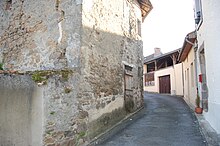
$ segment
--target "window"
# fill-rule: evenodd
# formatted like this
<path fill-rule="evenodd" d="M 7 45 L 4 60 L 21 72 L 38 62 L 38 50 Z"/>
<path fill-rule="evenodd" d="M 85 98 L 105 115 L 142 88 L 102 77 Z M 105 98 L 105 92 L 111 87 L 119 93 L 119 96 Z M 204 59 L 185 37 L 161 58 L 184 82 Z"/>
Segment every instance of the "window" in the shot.
<path fill-rule="evenodd" d="M 149 73 L 145 74 L 145 86 L 154 86 L 155 85 L 154 76 L 154 72 Z"/>
<path fill-rule="evenodd" d="M 202 7 L 201 0 L 194 0 L 194 12 L 195 22 L 197 26 L 197 28 L 198 30 L 201 24 L 203 19 L 202 18 Z"/>
<path fill-rule="evenodd" d="M 155 71 L 155 62 L 153 62 L 148 64 L 147 65 L 147 73 Z"/>

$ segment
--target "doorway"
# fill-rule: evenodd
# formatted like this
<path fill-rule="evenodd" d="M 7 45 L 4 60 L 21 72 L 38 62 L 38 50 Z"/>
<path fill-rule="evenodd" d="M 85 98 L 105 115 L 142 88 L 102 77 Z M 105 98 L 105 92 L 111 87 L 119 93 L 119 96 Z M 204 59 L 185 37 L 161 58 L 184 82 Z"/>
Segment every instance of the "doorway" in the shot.
<path fill-rule="evenodd" d="M 133 112 L 134 108 L 133 92 L 133 82 L 132 67 L 127 65 L 125 65 L 124 80 L 125 81 L 124 86 L 124 91 L 125 89 L 124 93 L 125 107 L 126 111 L 130 113 Z"/>
<path fill-rule="evenodd" d="M 167 76 L 163 76 L 159 77 L 159 93 L 169 93 L 170 95 L 171 91 L 170 79 L 170 75 L 165 75 Z"/>

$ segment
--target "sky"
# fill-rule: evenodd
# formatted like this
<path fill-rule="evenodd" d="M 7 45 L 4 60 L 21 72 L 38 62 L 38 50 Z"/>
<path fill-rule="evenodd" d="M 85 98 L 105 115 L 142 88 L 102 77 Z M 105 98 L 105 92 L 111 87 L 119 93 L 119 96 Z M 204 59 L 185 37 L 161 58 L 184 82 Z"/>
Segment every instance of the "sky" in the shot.
<path fill-rule="evenodd" d="M 185 36 L 190 32 L 194 31 L 195 27 L 194 21 L 193 2 L 193 0 L 150 0 L 153 6 L 153 8 L 146 18 L 142 26 L 142 37 L 144 45 L 143 50 L 144 56 L 147 56 L 154 53 L 154 48 L 158 47 L 161 48 L 162 53 L 166 53 L 171 51 L 182 47 L 184 40 Z"/>

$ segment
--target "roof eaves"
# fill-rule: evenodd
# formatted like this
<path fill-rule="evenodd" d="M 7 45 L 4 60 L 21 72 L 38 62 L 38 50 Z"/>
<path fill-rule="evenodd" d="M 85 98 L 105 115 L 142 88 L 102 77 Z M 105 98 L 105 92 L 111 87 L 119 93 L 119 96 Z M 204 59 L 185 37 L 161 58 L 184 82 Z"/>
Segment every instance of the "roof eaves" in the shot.
<path fill-rule="evenodd" d="M 186 57 L 191 49 L 191 48 L 195 42 L 197 35 L 196 37 L 196 32 L 194 31 L 189 33 L 188 33 L 185 38 L 184 41 L 184 42 L 179 55 L 178 58 L 179 61 L 181 62 L 185 60 L 186 58 Z"/>
<path fill-rule="evenodd" d="M 152 4 L 151 4 L 150 0 L 137 0 L 140 6 L 141 11 L 142 15 L 142 20 L 143 22 L 146 17 L 150 12 L 153 8 Z"/>
<path fill-rule="evenodd" d="M 167 53 L 161 55 L 150 59 L 148 60 L 144 60 L 144 63 L 151 62 L 151 61 L 159 59 L 170 55 L 176 53 L 180 52 L 181 48 L 180 48 L 178 49 L 177 49 Z M 150 56 L 150 55 L 149 54 L 149 56 Z M 147 55 L 147 57 L 148 57 L 148 56 Z"/>

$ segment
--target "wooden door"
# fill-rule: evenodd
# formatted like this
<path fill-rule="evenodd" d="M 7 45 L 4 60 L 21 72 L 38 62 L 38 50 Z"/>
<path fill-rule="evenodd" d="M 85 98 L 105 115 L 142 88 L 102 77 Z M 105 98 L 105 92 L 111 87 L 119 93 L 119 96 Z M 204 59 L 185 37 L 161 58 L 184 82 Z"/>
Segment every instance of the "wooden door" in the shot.
<path fill-rule="evenodd" d="M 170 75 L 165 75 L 167 76 L 163 76 L 159 77 L 159 92 L 162 93 L 169 93 L 170 95 L 171 91 L 170 79 Z"/>

